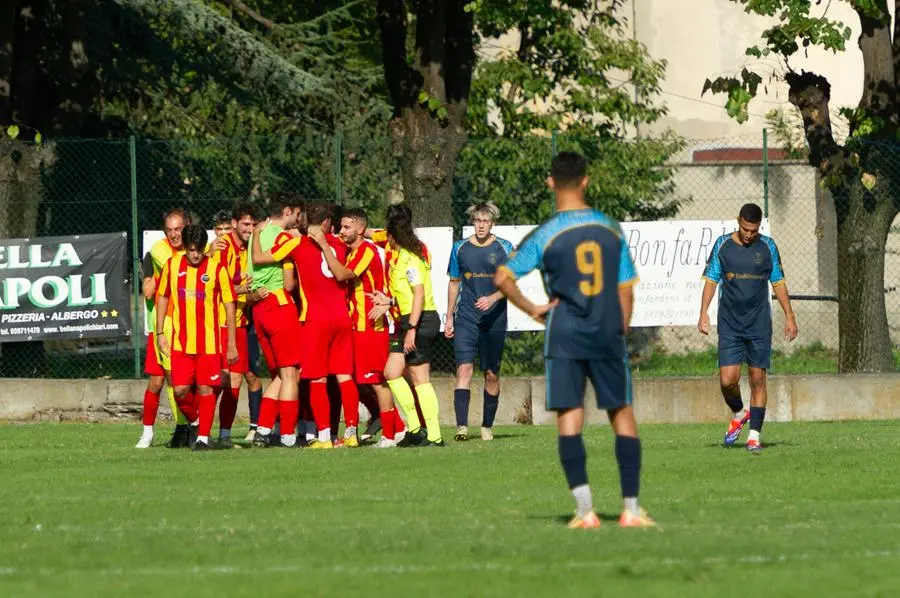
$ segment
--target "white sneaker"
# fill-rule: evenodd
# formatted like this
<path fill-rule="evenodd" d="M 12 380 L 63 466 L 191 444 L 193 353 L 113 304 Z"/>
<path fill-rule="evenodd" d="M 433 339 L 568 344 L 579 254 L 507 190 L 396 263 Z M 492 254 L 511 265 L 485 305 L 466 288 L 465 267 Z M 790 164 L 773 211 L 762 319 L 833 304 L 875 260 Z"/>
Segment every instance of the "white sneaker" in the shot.
<path fill-rule="evenodd" d="M 253 442 L 255 435 L 255 429 L 250 429 L 244 439 L 247 442 Z"/>
<path fill-rule="evenodd" d="M 382 437 L 379 442 L 373 445 L 374 448 L 384 449 L 387 448 L 395 448 L 397 444 L 398 440 L 392 440 Z"/>
<path fill-rule="evenodd" d="M 493 434 L 491 428 L 481 427 L 481 439 L 485 441 L 489 441 L 493 440 Z"/>
<path fill-rule="evenodd" d="M 140 449 L 145 449 L 151 447 L 154 436 L 152 432 L 149 433 L 143 432 L 138 442 L 135 446 L 135 448 Z"/>

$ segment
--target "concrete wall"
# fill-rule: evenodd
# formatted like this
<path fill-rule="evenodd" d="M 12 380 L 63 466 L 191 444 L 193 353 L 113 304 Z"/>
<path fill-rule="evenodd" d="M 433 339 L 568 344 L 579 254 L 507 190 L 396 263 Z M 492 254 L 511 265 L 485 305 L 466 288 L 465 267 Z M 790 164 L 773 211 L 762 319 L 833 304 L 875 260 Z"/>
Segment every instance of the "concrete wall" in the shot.
<path fill-rule="evenodd" d="M 857 419 L 900 419 L 900 375 L 825 376 L 774 376 L 770 378 L 767 421 L 811 421 Z M 138 425 L 145 382 L 139 381 L 4 379 L 0 398 L 0 421 L 133 421 Z M 636 414 L 641 423 L 684 423 L 723 422 L 729 415 L 719 395 L 717 377 L 711 376 L 706 378 L 654 378 L 636 379 L 634 385 Z M 497 424 L 553 424 L 553 414 L 545 410 L 545 384 L 543 378 L 513 378 L 504 380 Z M 449 378 L 435 378 L 434 383 L 441 405 L 441 422 L 446 425 L 454 425 L 453 398 L 454 381 Z M 479 426 L 481 418 L 481 387 L 473 383 L 469 425 Z M 607 418 L 594 407 L 593 396 L 588 394 L 588 421 L 604 425 Z M 240 400 L 238 418 L 246 422 L 247 402 L 245 389 Z M 168 403 L 163 399 L 160 409 L 160 419 L 170 419 Z M 744 387 L 745 396 L 749 396 L 749 389 Z"/>

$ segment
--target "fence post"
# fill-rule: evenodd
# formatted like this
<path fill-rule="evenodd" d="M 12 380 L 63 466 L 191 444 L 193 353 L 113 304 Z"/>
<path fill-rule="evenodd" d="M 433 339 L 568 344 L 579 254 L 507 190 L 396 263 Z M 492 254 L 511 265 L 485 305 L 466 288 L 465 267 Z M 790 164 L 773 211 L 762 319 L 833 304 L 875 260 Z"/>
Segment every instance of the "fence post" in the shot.
<path fill-rule="evenodd" d="M 763 197 L 764 205 L 763 207 L 764 217 L 768 218 L 769 212 L 769 175 L 768 152 L 768 141 L 767 130 L 765 127 L 762 132 L 763 156 Z"/>
<path fill-rule="evenodd" d="M 336 205 L 340 206 L 343 205 L 342 174 L 342 142 L 341 133 L 337 132 L 334 139 L 335 165 L 335 183 Z"/>
<path fill-rule="evenodd" d="M 557 135 L 558 131 L 554 129 L 551 135 L 551 147 L 552 157 L 556 156 L 558 152 L 558 148 Z"/>
<path fill-rule="evenodd" d="M 131 230 L 133 261 L 133 291 L 134 297 L 132 333 L 132 341 L 134 368 L 134 379 L 140 378 L 140 344 L 139 340 L 143 335 L 143 327 L 140 322 L 141 281 L 140 276 L 140 258 L 138 240 L 137 186 L 136 173 L 136 141 L 134 136 L 129 136 L 129 143 L 131 204 L 131 213 L 132 217 Z"/>

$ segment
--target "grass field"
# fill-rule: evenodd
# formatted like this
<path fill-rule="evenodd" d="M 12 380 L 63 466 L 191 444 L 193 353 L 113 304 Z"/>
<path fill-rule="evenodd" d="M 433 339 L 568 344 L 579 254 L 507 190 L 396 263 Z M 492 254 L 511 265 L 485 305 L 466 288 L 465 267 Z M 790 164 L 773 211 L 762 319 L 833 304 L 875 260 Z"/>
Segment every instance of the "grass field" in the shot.
<path fill-rule="evenodd" d="M 563 527 L 573 508 L 556 457 L 555 430 L 549 427 L 498 428 L 496 442 L 450 443 L 446 449 L 308 451 L 303 449 L 237 450 L 198 454 L 161 448 L 134 451 L 139 425 L 28 424 L 0 426 L 0 593 L 1 597 L 144 596 L 417 596 L 900 596 L 900 426 L 895 422 L 766 424 L 763 439 L 770 444 L 760 456 L 720 446 L 723 426 L 643 426 L 645 463 L 641 501 L 661 525 L 661 530 L 620 530 L 613 521 L 621 507 L 609 428 L 591 428 L 587 441 L 595 504 L 605 520 L 601 530 L 571 531 Z"/>

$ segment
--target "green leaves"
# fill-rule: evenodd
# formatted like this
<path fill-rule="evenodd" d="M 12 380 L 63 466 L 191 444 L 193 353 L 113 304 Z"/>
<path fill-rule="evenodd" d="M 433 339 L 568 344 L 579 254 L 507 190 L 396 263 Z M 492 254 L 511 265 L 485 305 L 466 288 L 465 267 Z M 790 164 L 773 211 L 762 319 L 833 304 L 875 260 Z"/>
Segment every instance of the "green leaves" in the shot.
<path fill-rule="evenodd" d="M 750 100 L 755 97 L 759 86 L 762 80 L 759 75 L 744 68 L 740 74 L 740 79 L 732 77 L 719 77 L 714 80 L 706 79 L 700 96 L 709 91 L 716 93 L 726 93 L 728 97 L 726 104 L 727 113 L 739 123 L 745 123 L 749 117 L 748 108 Z"/>
<path fill-rule="evenodd" d="M 6 130 L 6 134 L 9 138 L 14 140 L 18 137 L 19 131 L 19 127 L 15 125 L 10 125 Z"/>

